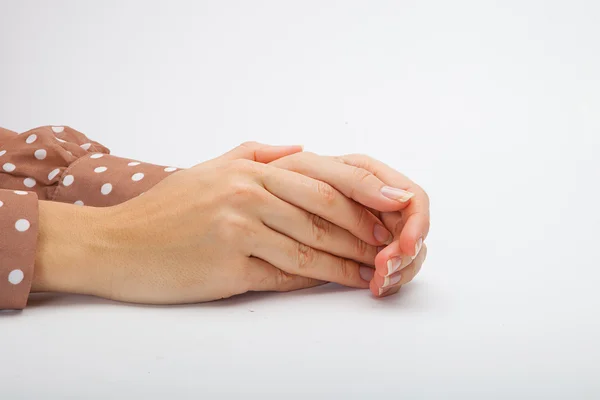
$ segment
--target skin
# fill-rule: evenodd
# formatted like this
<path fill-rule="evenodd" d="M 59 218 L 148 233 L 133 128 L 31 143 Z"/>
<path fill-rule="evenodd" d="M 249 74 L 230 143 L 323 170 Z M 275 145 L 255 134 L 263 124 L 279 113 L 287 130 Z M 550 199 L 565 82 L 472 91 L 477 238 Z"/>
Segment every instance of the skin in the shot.
<path fill-rule="evenodd" d="M 301 152 L 299 147 L 273 147 L 249 142 L 220 157 L 170 176 L 143 195 L 116 206 L 104 208 L 80 207 L 52 202 L 40 201 L 40 228 L 33 291 L 51 291 L 88 294 L 128 302 L 159 304 L 192 303 L 220 299 L 251 291 L 288 291 L 334 282 L 357 288 L 370 288 L 377 298 L 392 294 L 416 275 L 426 256 L 426 247 L 412 260 L 419 237 L 425 239 L 429 226 L 428 199 L 420 188 L 387 166 L 364 156 L 324 157 Z M 404 256 L 400 281 L 386 287 L 387 259 Z M 409 201 L 398 201 L 382 194 L 381 188 L 390 185 L 413 192 L 415 196 Z"/>

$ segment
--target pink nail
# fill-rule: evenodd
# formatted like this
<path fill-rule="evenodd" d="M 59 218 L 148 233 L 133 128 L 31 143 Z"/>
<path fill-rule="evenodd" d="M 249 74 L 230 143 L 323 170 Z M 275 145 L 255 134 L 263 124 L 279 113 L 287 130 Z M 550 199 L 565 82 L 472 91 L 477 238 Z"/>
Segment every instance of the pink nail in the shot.
<path fill-rule="evenodd" d="M 397 271 L 400 267 L 402 263 L 402 258 L 400 257 L 393 257 L 389 259 L 388 258 L 387 265 L 388 271 L 388 275 L 390 275 Z"/>
<path fill-rule="evenodd" d="M 415 255 L 412 257 L 413 259 L 416 258 L 420 251 L 422 247 L 423 243 L 423 239 L 421 237 L 417 242 L 415 246 Z"/>
<path fill-rule="evenodd" d="M 383 186 L 381 190 L 382 195 L 386 197 L 403 203 L 409 201 L 414 195 L 414 193 L 397 188 L 387 186 Z"/>
<path fill-rule="evenodd" d="M 387 244 L 391 243 L 392 237 L 391 233 L 384 227 L 382 226 L 383 225 L 375 224 L 374 229 L 374 235 L 375 239 L 381 243 L 383 243 Z"/>
<path fill-rule="evenodd" d="M 390 276 L 386 276 L 384 279 L 384 282 L 382 286 L 384 288 L 395 285 L 396 284 L 400 282 L 402 277 L 400 273 L 395 274 Z"/>
<path fill-rule="evenodd" d="M 374 275 L 375 271 L 373 268 L 365 266 L 360 266 L 359 269 L 359 273 L 362 279 L 368 282 L 370 282 L 372 279 Z"/>

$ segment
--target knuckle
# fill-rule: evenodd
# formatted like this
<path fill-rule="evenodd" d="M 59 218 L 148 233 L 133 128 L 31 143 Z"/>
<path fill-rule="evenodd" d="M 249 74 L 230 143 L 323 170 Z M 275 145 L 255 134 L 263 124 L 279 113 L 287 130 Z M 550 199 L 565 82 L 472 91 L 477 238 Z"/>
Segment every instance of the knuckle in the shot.
<path fill-rule="evenodd" d="M 246 238 L 254 236 L 251 221 L 237 214 L 229 212 L 224 212 L 217 216 L 217 224 L 216 233 L 218 238 L 225 242 L 232 242 L 237 241 L 241 238 Z"/>
<path fill-rule="evenodd" d="M 309 217 L 311 225 L 312 232 L 315 239 L 319 242 L 323 240 L 323 238 L 331 233 L 332 225 L 330 222 L 317 215 L 313 214 L 309 214 Z"/>
<path fill-rule="evenodd" d="M 353 172 L 355 180 L 360 183 L 362 183 L 367 180 L 371 178 L 373 175 L 371 172 L 363 168 L 355 168 Z"/>
<path fill-rule="evenodd" d="M 363 168 L 365 168 L 372 163 L 373 159 L 369 156 L 365 154 L 359 153 L 355 153 L 348 156 L 353 160 L 353 164 L 355 165 L 359 165 Z"/>
<path fill-rule="evenodd" d="M 253 161 L 245 159 L 237 159 L 229 162 L 229 165 L 231 169 L 237 172 L 244 173 L 249 173 L 253 172 L 256 168 L 255 169 L 255 164 Z"/>
<path fill-rule="evenodd" d="M 373 175 L 372 173 L 362 168 L 354 168 L 353 173 L 352 171 L 353 177 L 352 181 L 350 197 L 353 198 L 355 197 L 355 193 L 359 190 L 361 186 L 363 186 L 367 183 L 369 179 L 372 179 Z"/>
<path fill-rule="evenodd" d="M 368 221 L 368 216 L 369 212 L 366 208 L 361 206 L 358 206 L 354 209 L 356 209 L 355 222 L 355 226 L 360 228 L 360 227 Z"/>
<path fill-rule="evenodd" d="M 336 198 L 336 192 L 334 188 L 330 185 L 324 182 L 318 180 L 317 185 L 317 190 L 321 197 L 323 201 L 326 205 L 330 205 L 335 202 Z"/>
<path fill-rule="evenodd" d="M 241 143 L 239 147 L 240 147 L 248 149 L 255 149 L 259 147 L 260 145 L 258 142 L 254 141 L 246 141 L 242 143 Z"/>
<path fill-rule="evenodd" d="M 296 259 L 297 257 L 296 263 L 297 267 L 301 270 L 308 269 L 313 263 L 315 259 L 316 255 L 314 249 L 302 243 L 298 242 L 296 254 Z"/>
<path fill-rule="evenodd" d="M 354 277 L 354 269 L 355 263 L 348 259 L 343 258 L 339 258 L 339 267 L 338 269 L 340 278 L 345 282 L 350 281 L 352 281 Z"/>
<path fill-rule="evenodd" d="M 369 252 L 371 246 L 369 244 L 362 240 L 358 238 L 356 238 L 355 245 L 355 251 L 356 255 L 362 257 L 366 256 Z"/>
<path fill-rule="evenodd" d="M 265 199 L 265 191 L 259 186 L 255 184 L 248 182 L 237 182 L 232 184 L 230 194 L 230 200 L 235 203 L 245 203 L 252 202 L 261 201 Z"/>
<path fill-rule="evenodd" d="M 275 274 L 275 287 L 280 290 L 285 289 L 285 286 L 289 283 L 292 278 L 289 274 L 284 271 L 277 268 Z"/>

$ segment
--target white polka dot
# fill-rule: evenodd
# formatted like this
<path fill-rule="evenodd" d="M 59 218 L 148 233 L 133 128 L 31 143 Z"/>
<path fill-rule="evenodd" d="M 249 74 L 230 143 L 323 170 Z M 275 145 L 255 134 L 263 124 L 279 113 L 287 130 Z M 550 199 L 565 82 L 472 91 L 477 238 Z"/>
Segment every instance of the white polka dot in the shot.
<path fill-rule="evenodd" d="M 56 140 L 62 143 L 66 143 L 66 141 L 61 139 L 57 137 L 55 137 Z"/>
<path fill-rule="evenodd" d="M 46 158 L 47 154 L 47 153 L 45 149 L 39 149 L 34 152 L 35 159 L 42 160 Z"/>
<path fill-rule="evenodd" d="M 1 152 L 0 150 L 0 156 L 4 156 L 2 155 L 6 154 L 6 150 L 2 150 Z"/>
<path fill-rule="evenodd" d="M 85 150 L 87 150 L 91 147 L 91 143 L 86 143 L 79 146 L 81 147 L 81 148 Z"/>
<path fill-rule="evenodd" d="M 140 172 L 141 173 L 136 173 L 130 178 L 134 181 L 139 181 L 143 179 L 144 178 L 144 174 Z"/>
<path fill-rule="evenodd" d="M 107 167 L 103 166 L 101 166 L 96 168 L 95 167 L 94 172 L 99 173 L 105 172 L 107 169 Z"/>
<path fill-rule="evenodd" d="M 109 183 L 105 183 L 101 188 L 101 192 L 104 196 L 105 195 L 109 194 L 112 190 L 112 185 Z"/>
<path fill-rule="evenodd" d="M 60 169 L 57 168 L 57 169 L 52 170 L 48 175 L 48 180 L 52 180 L 53 179 L 60 173 Z"/>
<path fill-rule="evenodd" d="M 128 166 L 135 166 L 140 165 L 140 162 L 134 162 L 136 161 L 128 163 Z"/>
<path fill-rule="evenodd" d="M 27 178 L 23 180 L 25 187 L 31 188 L 35 186 L 36 184 L 36 183 L 35 179 L 31 178 Z"/>
<path fill-rule="evenodd" d="M 16 285 L 22 282 L 24 275 L 23 271 L 19 269 L 15 269 L 10 272 L 8 276 L 8 280 L 11 284 Z"/>
<path fill-rule="evenodd" d="M 15 190 L 14 193 L 18 195 L 27 195 L 28 193 L 27 191 Z"/>
<path fill-rule="evenodd" d="M 52 129 L 55 133 L 59 133 L 64 131 L 64 127 L 62 126 L 53 126 Z"/>
<path fill-rule="evenodd" d="M 1 201 L 0 202 L 0 207 L 2 207 L 4 203 Z"/>
<path fill-rule="evenodd" d="M 18 219 L 15 224 L 15 228 L 20 232 L 24 232 L 28 230 L 30 227 L 30 223 L 28 220 L 24 219 Z"/>
<path fill-rule="evenodd" d="M 72 175 L 66 175 L 63 179 L 63 185 L 66 186 L 70 186 L 74 181 L 74 176 Z"/>
<path fill-rule="evenodd" d="M 100 153 L 96 153 L 92 155 L 89 157 L 93 159 L 101 158 L 104 155 Z"/>
<path fill-rule="evenodd" d="M 4 171 L 9 172 L 15 171 L 16 167 L 14 164 L 10 163 L 5 163 L 3 166 Z"/>
<path fill-rule="evenodd" d="M 175 167 L 167 167 L 163 169 L 165 170 L 163 171 L 168 172 L 172 172 L 178 169 Z"/>
<path fill-rule="evenodd" d="M 78 200 L 73 203 L 76 205 L 84 206 L 82 205 L 84 205 L 83 201 L 79 200 Z"/>
<path fill-rule="evenodd" d="M 31 135 L 27 137 L 26 142 L 28 144 L 30 144 L 36 141 L 37 139 L 37 135 L 35 134 L 31 134 Z"/>

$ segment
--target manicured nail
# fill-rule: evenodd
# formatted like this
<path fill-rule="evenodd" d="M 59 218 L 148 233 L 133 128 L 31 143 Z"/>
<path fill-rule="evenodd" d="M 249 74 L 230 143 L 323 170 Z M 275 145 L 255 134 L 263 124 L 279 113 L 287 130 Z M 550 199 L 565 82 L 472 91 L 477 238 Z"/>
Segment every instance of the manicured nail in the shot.
<path fill-rule="evenodd" d="M 398 273 L 393 275 L 384 277 L 384 281 L 382 287 L 385 288 L 392 286 L 400 282 L 402 277 L 400 273 Z"/>
<path fill-rule="evenodd" d="M 374 231 L 374 237 L 381 243 L 387 244 L 391 243 L 392 239 L 392 235 L 391 234 L 386 228 L 381 225 L 377 224 L 375 224 Z"/>
<path fill-rule="evenodd" d="M 359 273 L 362 279 L 368 282 L 370 282 L 372 279 L 374 275 L 375 271 L 373 268 L 366 266 L 360 266 L 359 269 Z"/>
<path fill-rule="evenodd" d="M 417 242 L 415 246 L 415 253 L 413 257 L 412 255 L 412 259 L 415 259 L 419 253 L 422 247 L 423 243 L 423 239 L 421 237 Z"/>
<path fill-rule="evenodd" d="M 421 269 L 422 265 L 423 264 L 419 264 L 418 266 L 417 264 L 416 270 L 415 268 L 414 274 L 417 275 Z"/>
<path fill-rule="evenodd" d="M 414 196 L 414 193 L 410 192 L 400 189 L 387 186 L 381 187 L 381 193 L 386 197 L 403 203 L 407 201 Z"/>
<path fill-rule="evenodd" d="M 378 290 L 379 296 L 381 296 L 387 292 L 387 291 L 391 289 L 389 288 L 379 288 Z"/>
<path fill-rule="evenodd" d="M 388 271 L 388 275 L 390 275 L 399 269 L 402 263 L 402 258 L 400 257 L 393 257 L 389 259 L 388 258 L 387 265 Z"/>

